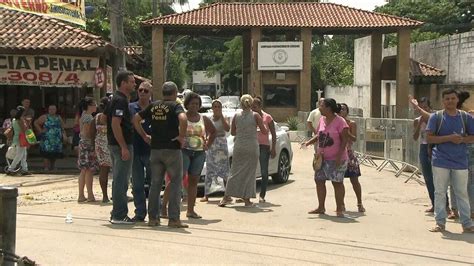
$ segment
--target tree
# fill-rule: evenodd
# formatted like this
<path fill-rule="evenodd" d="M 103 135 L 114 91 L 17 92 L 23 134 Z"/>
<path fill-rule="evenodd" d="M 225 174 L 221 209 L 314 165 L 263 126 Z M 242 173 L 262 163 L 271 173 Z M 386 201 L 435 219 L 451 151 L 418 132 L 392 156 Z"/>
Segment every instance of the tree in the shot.
<path fill-rule="evenodd" d="M 413 31 L 411 37 L 411 42 L 418 42 L 438 38 L 443 35 L 466 32 L 472 29 L 472 4 L 468 3 L 470 1 L 456 0 L 429 0 L 413 1 L 393 0 L 381 7 L 377 7 L 374 11 L 387 14 L 405 17 L 425 22 L 423 26 Z M 386 36 L 386 46 L 392 46 L 396 45 L 396 37 L 394 34 Z"/>

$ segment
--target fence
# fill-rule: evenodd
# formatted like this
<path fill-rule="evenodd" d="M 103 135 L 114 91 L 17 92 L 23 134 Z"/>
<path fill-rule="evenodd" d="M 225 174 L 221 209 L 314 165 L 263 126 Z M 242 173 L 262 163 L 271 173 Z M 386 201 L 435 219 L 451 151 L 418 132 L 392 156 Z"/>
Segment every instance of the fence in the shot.
<path fill-rule="evenodd" d="M 353 145 L 354 150 L 364 154 L 390 159 L 407 163 L 416 166 L 420 165 L 418 156 L 419 150 L 419 141 L 413 140 L 413 134 L 414 130 L 413 125 L 413 120 L 407 119 L 366 118 L 353 117 L 355 118 L 350 118 L 356 122 L 358 131 L 357 140 Z"/>

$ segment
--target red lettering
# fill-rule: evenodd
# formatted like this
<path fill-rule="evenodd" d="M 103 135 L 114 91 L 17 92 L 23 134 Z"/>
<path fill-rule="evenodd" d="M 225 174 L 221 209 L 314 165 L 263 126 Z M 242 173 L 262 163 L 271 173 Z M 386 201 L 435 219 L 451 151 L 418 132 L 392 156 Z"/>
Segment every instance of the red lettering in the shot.
<path fill-rule="evenodd" d="M 8 71 L 7 74 L 9 75 L 8 79 L 12 81 L 21 81 L 22 79 L 22 77 L 21 72 L 17 71 Z"/>
<path fill-rule="evenodd" d="M 23 75 L 23 79 L 25 79 L 27 81 L 36 81 L 37 79 L 37 74 L 33 72 L 25 72 Z"/>
<path fill-rule="evenodd" d="M 79 79 L 76 73 L 71 73 L 65 78 L 65 82 L 69 82 L 72 81 L 74 83 L 78 83 L 79 81 Z"/>
<path fill-rule="evenodd" d="M 40 72 L 38 78 L 41 82 L 51 82 L 52 80 L 52 74 L 49 72 Z"/>

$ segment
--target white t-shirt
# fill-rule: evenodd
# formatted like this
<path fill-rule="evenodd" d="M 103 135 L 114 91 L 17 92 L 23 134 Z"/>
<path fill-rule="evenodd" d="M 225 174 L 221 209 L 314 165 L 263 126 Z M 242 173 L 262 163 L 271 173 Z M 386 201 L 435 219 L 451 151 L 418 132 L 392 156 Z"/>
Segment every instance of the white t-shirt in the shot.
<path fill-rule="evenodd" d="M 310 112 L 310 113 L 308 117 L 307 122 L 311 122 L 314 129 L 317 129 L 319 122 L 319 121 L 321 117 L 321 111 L 320 113 L 319 108 L 317 108 Z"/>

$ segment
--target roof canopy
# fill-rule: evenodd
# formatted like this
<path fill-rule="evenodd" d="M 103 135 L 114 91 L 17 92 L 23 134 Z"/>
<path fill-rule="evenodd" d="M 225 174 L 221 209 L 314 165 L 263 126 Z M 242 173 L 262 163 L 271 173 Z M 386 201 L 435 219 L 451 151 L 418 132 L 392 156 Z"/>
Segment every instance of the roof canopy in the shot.
<path fill-rule="evenodd" d="M 104 47 L 111 44 L 101 39 L 101 37 L 91 34 L 83 30 L 66 24 L 54 19 L 48 17 L 1 8 L 0 9 L 0 44 L 0 48 L 19 50 L 43 50 L 50 49 L 58 51 L 72 49 L 70 50 L 91 51 L 100 47 Z"/>
<path fill-rule="evenodd" d="M 197 28 L 219 28 L 238 29 L 255 27 L 270 28 L 310 28 L 324 32 L 337 32 L 341 31 L 350 32 L 372 31 L 376 30 L 386 32 L 393 32 L 400 28 L 412 28 L 420 26 L 422 22 L 410 19 L 384 14 L 361 10 L 331 3 L 303 2 L 292 2 L 288 3 L 215 3 L 201 8 L 178 14 L 174 14 L 151 19 L 143 22 L 144 25 L 161 25 L 166 29 L 184 27 L 188 28 L 192 27 Z"/>

